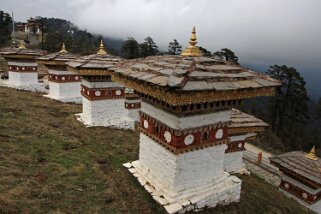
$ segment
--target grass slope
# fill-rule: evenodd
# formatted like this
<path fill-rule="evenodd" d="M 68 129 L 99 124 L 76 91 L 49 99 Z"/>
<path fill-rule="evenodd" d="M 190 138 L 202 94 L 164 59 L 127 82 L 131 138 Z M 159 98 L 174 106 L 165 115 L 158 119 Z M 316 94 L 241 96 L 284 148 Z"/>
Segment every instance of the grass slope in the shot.
<path fill-rule="evenodd" d="M 130 131 L 114 130 L 106 128 L 86 128 L 76 120 L 74 114 L 81 112 L 81 106 L 61 103 L 44 98 L 39 94 L 14 90 L 0 87 L 0 213 L 153 213 L 166 213 L 139 184 L 133 176 L 121 164 L 138 159 L 138 134 Z M 243 183 L 242 188 L 242 198 L 240 203 L 215 209 L 208 210 L 200 213 L 289 213 L 308 213 L 308 211 L 292 201 L 286 198 L 275 188 L 267 184 L 255 176 L 242 176 Z"/>

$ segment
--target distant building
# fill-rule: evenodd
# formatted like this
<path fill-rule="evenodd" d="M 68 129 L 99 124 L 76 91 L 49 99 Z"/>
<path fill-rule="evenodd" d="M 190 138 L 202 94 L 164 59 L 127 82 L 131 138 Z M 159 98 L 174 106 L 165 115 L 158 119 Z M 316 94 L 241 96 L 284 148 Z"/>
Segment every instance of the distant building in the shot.
<path fill-rule="evenodd" d="M 37 19 L 31 17 L 26 21 L 28 22 L 22 22 L 17 24 L 16 27 L 16 31 L 19 32 L 24 32 L 29 33 L 40 34 L 42 31 L 42 26 L 41 22 Z"/>
<path fill-rule="evenodd" d="M 271 158 L 270 159 L 271 163 L 278 167 L 282 173 L 281 182 L 279 188 L 286 195 L 319 214 L 321 214 L 321 159 L 317 158 L 315 151 L 315 147 L 307 154 L 301 151 L 295 151 L 287 153 Z"/>

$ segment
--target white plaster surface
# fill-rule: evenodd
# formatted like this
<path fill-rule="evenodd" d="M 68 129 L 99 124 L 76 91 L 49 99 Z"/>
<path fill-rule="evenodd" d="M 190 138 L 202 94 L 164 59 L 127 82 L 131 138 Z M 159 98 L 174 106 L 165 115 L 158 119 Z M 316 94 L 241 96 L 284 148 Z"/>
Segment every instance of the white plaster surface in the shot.
<path fill-rule="evenodd" d="M 81 88 L 81 82 L 76 82 L 58 83 L 49 81 L 49 93 L 46 97 L 64 102 L 71 102 L 78 103 L 82 103 Z"/>
<path fill-rule="evenodd" d="M 224 170 L 230 173 L 241 173 L 241 174 L 245 172 L 246 171 L 245 164 L 244 164 L 242 159 L 244 151 L 239 151 L 235 152 L 230 152 L 225 154 L 224 159 Z"/>
<path fill-rule="evenodd" d="M 139 120 L 139 113 L 140 109 L 125 109 L 125 115 L 128 115 L 126 116 L 132 119 L 136 122 L 140 121 Z"/>
<path fill-rule="evenodd" d="M 178 129 L 182 130 L 187 129 L 200 127 L 208 125 L 212 125 L 221 122 L 230 122 L 231 110 L 219 111 L 214 113 L 202 114 L 184 117 L 179 118 L 173 114 L 163 111 L 143 101 L 142 100 L 141 107 L 141 111 L 149 115 L 154 118 L 156 118 L 161 122 L 165 124 L 174 129 Z"/>
<path fill-rule="evenodd" d="M 48 73 L 50 74 L 59 75 L 77 75 L 77 73 L 73 71 L 65 70 L 58 70 L 48 69 Z"/>
<path fill-rule="evenodd" d="M 111 82 L 90 82 L 84 79 L 82 79 L 82 84 L 87 87 L 90 88 L 113 88 L 124 87 L 119 84 L 114 82 L 109 81 Z"/>
<path fill-rule="evenodd" d="M 224 158 L 226 145 L 220 145 L 177 155 L 170 152 L 166 149 L 155 142 L 147 136 L 142 133 L 140 135 L 140 149 L 139 160 L 132 163 L 131 169 L 129 164 L 125 164 L 129 170 L 147 190 L 152 194 L 154 199 L 164 207 L 168 213 L 183 213 L 192 210 L 200 210 L 206 207 L 213 207 L 240 201 L 241 180 L 224 172 Z"/>
<path fill-rule="evenodd" d="M 85 124 L 87 126 L 102 126 L 118 128 L 123 129 L 129 129 L 134 130 L 135 126 L 135 121 L 131 118 L 130 118 L 125 114 L 124 99 L 111 99 L 97 100 L 91 101 L 84 97 L 83 98 L 83 112 L 78 115 L 78 120 Z"/>
<path fill-rule="evenodd" d="M 49 90 L 45 88 L 46 84 L 42 83 L 39 83 L 31 85 L 25 86 L 11 85 L 9 84 L 9 80 L 0 80 L 0 86 L 5 87 L 13 88 L 19 90 L 29 91 L 36 92 L 48 93 Z"/>
<path fill-rule="evenodd" d="M 36 72 L 14 72 L 10 71 L 8 72 L 9 78 L 8 84 L 11 86 L 18 87 L 23 86 L 29 86 L 38 84 L 38 73 Z"/>
<path fill-rule="evenodd" d="M 294 199 L 296 201 L 300 204 L 304 206 L 317 213 L 317 214 L 321 214 L 321 200 L 320 200 L 317 202 L 313 204 L 309 204 L 305 202 L 291 194 L 281 189 L 279 190 L 285 194 L 283 195 L 285 195 L 290 198 Z"/>

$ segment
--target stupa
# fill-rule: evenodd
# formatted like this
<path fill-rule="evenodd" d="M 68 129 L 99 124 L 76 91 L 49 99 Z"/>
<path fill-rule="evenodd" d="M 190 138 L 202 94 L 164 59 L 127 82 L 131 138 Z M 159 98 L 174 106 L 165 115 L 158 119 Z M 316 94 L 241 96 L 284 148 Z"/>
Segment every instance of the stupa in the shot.
<path fill-rule="evenodd" d="M 281 180 L 279 188 L 283 193 L 289 197 L 294 199 L 303 205 L 307 207 L 317 213 L 321 214 L 321 159 L 317 157 L 315 151 L 315 147 L 313 147 L 309 153 L 305 153 L 301 151 L 296 151 L 290 152 L 283 154 L 270 158 L 271 163 L 278 167 L 282 174 Z"/>
<path fill-rule="evenodd" d="M 81 78 L 79 74 L 73 71 L 67 70 L 66 62 L 71 61 L 69 60 L 74 60 L 80 56 L 69 53 L 68 52 L 65 47 L 65 45 L 63 42 L 62 48 L 59 52 L 50 54 L 37 58 L 38 62 L 45 65 L 47 67 L 49 75 L 48 82 L 49 80 L 49 94 L 43 96 L 53 99 L 58 100 L 63 102 L 67 102 L 82 103 L 82 97 L 80 92 L 81 90 Z"/>
<path fill-rule="evenodd" d="M 153 56 L 141 59 L 129 60 L 111 68 L 113 80 L 133 89 L 142 97 L 140 116 L 139 160 L 124 164 L 146 190 L 152 195 L 154 199 L 164 207 L 168 213 L 182 213 L 192 210 L 197 210 L 240 201 L 241 180 L 224 171 L 225 152 L 230 141 L 229 130 L 233 108 L 239 105 L 242 99 L 273 95 L 280 82 L 265 75 L 254 72 L 240 66 L 231 64 L 227 62 L 201 56 L 201 52 L 196 45 L 197 41 L 194 27 L 188 48 L 179 56 Z"/>
<path fill-rule="evenodd" d="M 40 84 L 38 81 L 38 65 L 36 61 L 36 58 L 47 53 L 41 50 L 34 50 L 26 49 L 24 43 L 20 43 L 19 48 L 7 48 L 1 49 L 0 53 L 4 58 L 4 59 L 8 61 L 8 74 L 9 78 L 6 86 L 23 90 L 39 91 L 44 92 L 46 91 L 44 84 Z"/>
<path fill-rule="evenodd" d="M 245 143 L 255 141 L 256 137 L 258 133 L 264 131 L 268 124 L 257 118 L 253 116 L 240 111 L 236 109 L 232 109 L 231 114 L 231 122 L 228 127 L 229 139 L 225 153 L 224 163 L 224 167 L 225 171 L 232 173 L 248 173 L 242 160 L 245 149 Z"/>
<path fill-rule="evenodd" d="M 137 106 L 140 101 L 140 98 L 136 96 L 130 90 L 129 92 L 128 101 L 126 98 L 127 106 L 125 108 L 125 102 L 126 92 L 125 87 L 111 80 L 111 73 L 109 69 L 123 61 L 121 58 L 108 54 L 105 49 L 102 40 L 101 42 L 97 54 L 82 57 L 68 63 L 68 69 L 78 73 L 82 78 L 81 92 L 83 99 L 83 112 L 77 115 L 78 119 L 87 126 L 102 126 L 119 128 L 124 129 L 134 129 L 135 125 L 135 119 L 129 117 L 129 113 L 134 112 L 138 112 Z M 129 98 L 131 95 L 132 99 Z"/>

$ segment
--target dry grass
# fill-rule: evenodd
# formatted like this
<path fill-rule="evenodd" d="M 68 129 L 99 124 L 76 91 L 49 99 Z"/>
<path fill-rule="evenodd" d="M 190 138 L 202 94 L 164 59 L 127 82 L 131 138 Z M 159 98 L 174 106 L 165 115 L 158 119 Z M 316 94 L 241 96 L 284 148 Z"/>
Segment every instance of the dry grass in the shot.
<path fill-rule="evenodd" d="M 165 213 L 163 209 L 156 203 L 127 170 L 122 167 L 122 163 L 138 159 L 138 134 L 130 131 L 113 130 L 106 128 L 86 128 L 76 120 L 74 114 L 81 112 L 81 106 L 61 103 L 44 98 L 40 94 L 18 91 L 12 89 L 0 88 L 0 213 L 141 213 Z M 242 176 L 243 184 L 242 199 L 240 203 L 221 208 L 204 211 L 203 213 L 306 213 L 308 211 L 285 197 L 277 190 L 256 177 L 250 176 Z"/>

